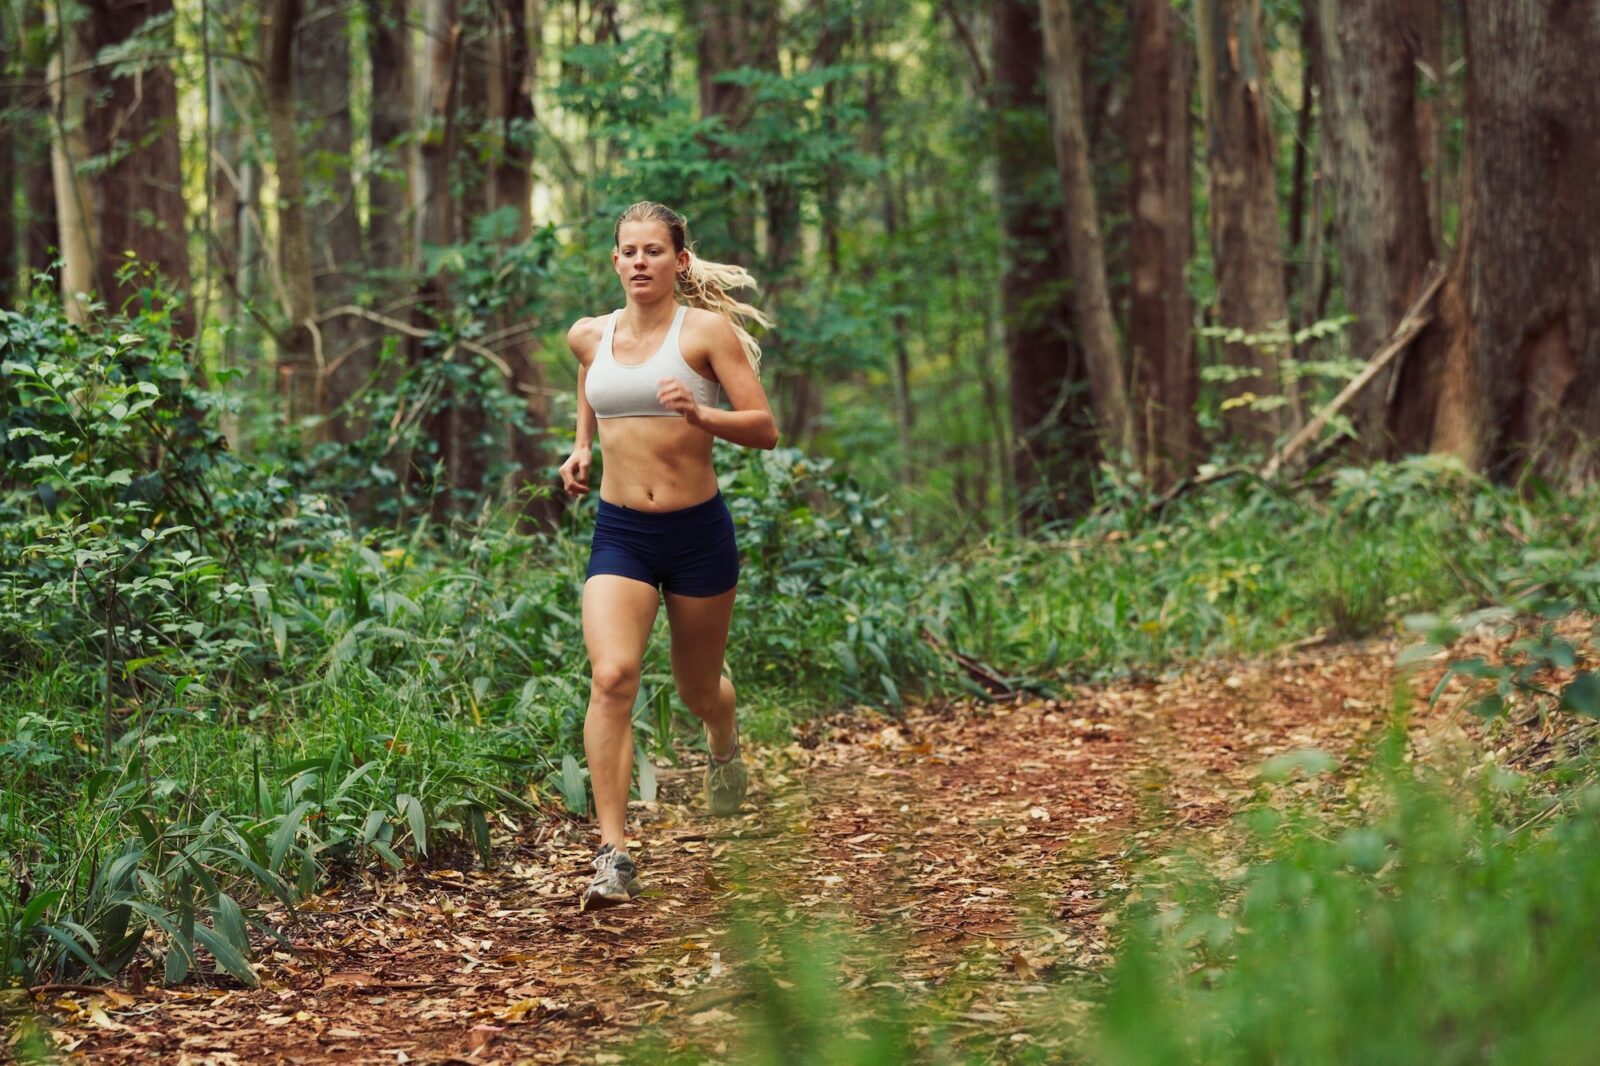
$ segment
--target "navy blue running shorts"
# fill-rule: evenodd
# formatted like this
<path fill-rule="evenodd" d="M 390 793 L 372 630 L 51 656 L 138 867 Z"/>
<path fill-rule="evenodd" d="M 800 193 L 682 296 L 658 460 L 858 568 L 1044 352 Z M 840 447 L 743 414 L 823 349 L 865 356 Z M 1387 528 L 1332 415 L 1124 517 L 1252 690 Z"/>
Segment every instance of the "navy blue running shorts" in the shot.
<path fill-rule="evenodd" d="M 732 516 L 720 492 L 704 502 L 682 509 L 664 512 L 641 511 L 599 500 L 586 578 L 602 574 L 619 575 L 644 582 L 678 595 L 709 597 L 722 594 L 736 586 L 740 565 Z"/>

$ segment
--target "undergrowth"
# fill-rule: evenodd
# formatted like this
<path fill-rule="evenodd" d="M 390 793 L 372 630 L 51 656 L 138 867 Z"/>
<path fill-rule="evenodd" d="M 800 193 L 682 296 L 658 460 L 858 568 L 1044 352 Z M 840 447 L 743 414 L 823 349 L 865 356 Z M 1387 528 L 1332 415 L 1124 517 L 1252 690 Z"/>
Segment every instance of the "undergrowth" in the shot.
<path fill-rule="evenodd" d="M 25 315 L 0 311 L 0 845 L 0 975 L 18 984 L 111 975 L 142 952 L 175 981 L 211 962 L 241 981 L 252 981 L 253 903 L 272 894 L 289 903 L 355 867 L 429 860 L 440 846 L 473 843 L 487 862 L 488 823 L 529 806 L 586 811 L 580 730 L 588 693 L 578 605 L 594 499 L 578 503 L 553 530 L 520 532 L 509 499 L 448 525 L 425 520 L 368 529 L 313 470 L 229 453 L 215 428 L 225 393 L 200 387 L 173 340 L 165 308 L 75 326 L 44 304 Z M 830 462 L 787 449 L 764 454 L 718 447 L 718 464 L 745 555 L 730 658 L 749 732 L 770 737 L 814 712 L 1001 691 L 1050 691 L 1080 681 L 1302 640 L 1381 634 L 1404 615 L 1499 602 L 1533 556 L 1556 583 L 1590 563 L 1597 514 L 1591 499 L 1520 498 L 1428 459 L 1339 473 L 1329 483 L 1288 490 L 1247 481 L 1218 484 L 1167 503 L 1125 496 L 1067 529 L 1031 540 L 997 535 L 959 549 L 925 547 L 896 538 L 893 501 L 870 496 Z M 644 791 L 654 762 L 675 760 L 698 733 L 673 694 L 664 639 L 653 641 L 635 714 Z"/>

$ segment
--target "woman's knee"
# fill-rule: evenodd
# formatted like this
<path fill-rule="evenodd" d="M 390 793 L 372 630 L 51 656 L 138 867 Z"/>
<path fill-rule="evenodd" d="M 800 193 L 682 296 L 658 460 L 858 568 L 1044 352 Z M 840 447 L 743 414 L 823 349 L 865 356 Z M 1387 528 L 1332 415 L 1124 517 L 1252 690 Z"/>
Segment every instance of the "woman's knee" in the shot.
<path fill-rule="evenodd" d="M 591 676 L 591 695 L 609 702 L 626 701 L 630 708 L 638 690 L 641 674 L 640 664 L 600 662 L 593 665 Z"/>
<path fill-rule="evenodd" d="M 732 697 L 732 683 L 719 675 L 707 681 L 688 682 L 681 678 L 675 678 L 678 694 L 684 705 L 693 712 L 710 711 L 714 710 L 722 699 Z"/>

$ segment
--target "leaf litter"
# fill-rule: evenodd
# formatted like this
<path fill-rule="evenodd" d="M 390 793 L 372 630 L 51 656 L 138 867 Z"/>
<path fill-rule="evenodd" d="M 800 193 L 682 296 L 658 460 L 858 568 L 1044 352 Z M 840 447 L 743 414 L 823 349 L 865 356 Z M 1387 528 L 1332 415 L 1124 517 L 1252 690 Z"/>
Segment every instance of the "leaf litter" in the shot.
<path fill-rule="evenodd" d="M 642 1033 L 674 1052 L 738 1058 L 752 961 L 771 961 L 798 932 L 833 927 L 839 989 L 867 1004 L 883 989 L 935 997 L 948 1041 L 1005 1055 L 1036 1040 L 1038 1005 L 1059 973 L 1100 974 L 1113 954 L 1117 908 L 1133 887 L 1133 867 L 1182 838 L 1221 834 L 1231 815 L 1256 793 L 1264 761 L 1313 748 L 1339 764 L 1386 723 L 1397 644 L 1375 642 L 1199 666 L 1163 677 L 1084 688 L 1068 699 L 911 707 L 897 720 L 864 710 L 806 722 L 787 745 L 748 748 L 754 791 L 741 817 L 714 821 L 700 807 L 698 766 L 658 769 L 658 797 L 631 810 L 645 894 L 629 906 L 580 914 L 576 900 L 589 875 L 593 830 L 553 811 L 512 831 L 495 829 L 495 865 L 488 870 L 416 865 L 350 880 L 304 902 L 298 923 L 269 909 L 294 949 L 259 943 L 260 988 L 245 989 L 223 975 L 164 989 L 136 970 L 104 992 L 68 991 L 39 1003 L 63 1052 L 100 1064 L 626 1062 Z M 1329 787 L 1303 779 L 1286 787 Z M 794 984 L 772 969 L 778 988 Z"/>

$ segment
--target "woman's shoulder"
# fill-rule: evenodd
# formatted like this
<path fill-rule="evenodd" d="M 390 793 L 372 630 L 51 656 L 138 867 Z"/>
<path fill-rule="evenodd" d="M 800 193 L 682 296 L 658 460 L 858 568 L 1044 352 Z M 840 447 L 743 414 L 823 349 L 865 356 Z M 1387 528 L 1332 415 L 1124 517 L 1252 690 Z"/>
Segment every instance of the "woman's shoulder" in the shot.
<path fill-rule="evenodd" d="M 691 333 L 708 343 L 733 335 L 732 324 L 725 315 L 709 309 L 691 306 L 687 306 L 682 328 L 685 334 Z"/>
<path fill-rule="evenodd" d="M 567 343 L 573 354 L 586 364 L 590 361 L 597 350 L 604 331 L 607 315 L 580 318 L 571 325 L 567 333 Z"/>

